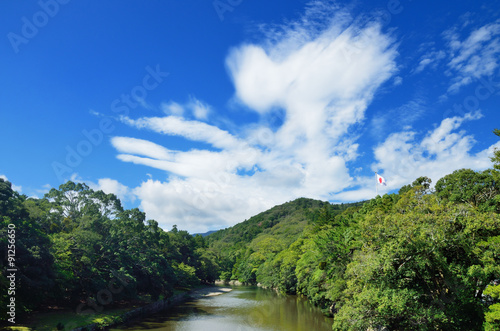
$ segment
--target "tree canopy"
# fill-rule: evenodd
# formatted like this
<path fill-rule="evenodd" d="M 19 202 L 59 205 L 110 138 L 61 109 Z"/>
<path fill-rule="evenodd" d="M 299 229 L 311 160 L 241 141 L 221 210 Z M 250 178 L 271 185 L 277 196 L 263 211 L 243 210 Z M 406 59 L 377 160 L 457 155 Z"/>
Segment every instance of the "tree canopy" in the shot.
<path fill-rule="evenodd" d="M 0 178 L 0 189 L 1 253 L 7 257 L 7 233 L 9 226 L 15 226 L 15 261 L 19 278 L 16 299 L 19 314 L 53 304 L 58 306 L 85 307 L 86 311 L 98 311 L 103 308 L 96 303 L 98 294 L 107 289 L 111 283 L 126 284 L 118 295 L 120 300 L 135 300 L 148 297 L 152 300 L 172 295 L 174 288 L 188 288 L 203 283 L 213 283 L 218 275 L 218 267 L 215 255 L 208 250 L 206 240 L 200 236 L 194 238 L 185 231 L 163 231 L 155 220 L 146 220 L 146 215 L 138 209 L 125 210 L 115 195 L 93 190 L 83 183 L 66 182 L 57 189 L 53 188 L 41 199 L 28 198 L 13 191 L 11 183 Z M 2 289 L 6 283 L 7 265 L 2 265 L 1 272 Z M 0 298 L 0 305 L 7 305 L 7 292 L 3 291 Z"/>

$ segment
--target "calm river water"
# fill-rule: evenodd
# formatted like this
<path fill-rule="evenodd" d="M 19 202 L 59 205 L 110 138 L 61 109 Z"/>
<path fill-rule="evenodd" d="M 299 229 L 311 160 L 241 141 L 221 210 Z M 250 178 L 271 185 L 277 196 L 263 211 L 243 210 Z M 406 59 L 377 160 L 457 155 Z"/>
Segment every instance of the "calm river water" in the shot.
<path fill-rule="evenodd" d="M 112 330 L 144 330 L 223 331 L 314 331 L 331 330 L 332 319 L 324 317 L 320 311 L 305 300 L 295 296 L 279 296 L 272 291 L 254 287 L 235 286 L 232 291 L 219 295 L 186 302 L 180 305 L 130 325 Z"/>

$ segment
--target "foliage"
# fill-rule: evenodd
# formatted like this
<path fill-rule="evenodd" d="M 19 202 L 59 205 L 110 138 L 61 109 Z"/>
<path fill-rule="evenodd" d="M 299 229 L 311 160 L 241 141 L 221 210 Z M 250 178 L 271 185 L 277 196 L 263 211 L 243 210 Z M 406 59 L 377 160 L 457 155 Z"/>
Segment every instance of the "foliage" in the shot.
<path fill-rule="evenodd" d="M 11 183 L 0 178 L 0 255 L 5 257 L 2 262 L 0 279 L 2 283 L 2 289 L 9 289 L 7 268 L 19 270 L 15 273 L 16 281 L 15 295 L 17 311 L 21 314 L 25 311 L 29 311 L 35 308 L 45 299 L 53 299 L 52 291 L 55 287 L 53 267 L 54 260 L 49 252 L 50 242 L 49 237 L 44 233 L 39 225 L 31 220 L 28 212 L 25 207 L 26 197 L 12 190 Z M 6 290 L 1 292 L 0 304 L 5 307 L 8 299 L 8 294 Z M 8 253 L 15 256 L 12 266 L 7 264 Z M 14 227 L 15 233 L 12 237 L 8 237 L 9 226 Z M 5 314 L 1 319 L 6 318 Z"/>
<path fill-rule="evenodd" d="M 361 206 L 363 202 L 351 204 L 333 205 L 326 202 L 303 198 L 299 199 L 274 207 L 228 229 L 222 230 L 207 236 L 210 248 L 215 252 L 218 257 L 223 278 L 236 279 L 244 283 L 251 284 L 260 283 L 267 287 L 277 288 L 284 293 L 296 293 L 296 287 L 295 262 L 301 257 L 300 245 L 294 243 L 307 233 L 317 231 L 324 225 L 329 223 L 334 217 L 350 207 Z"/>
<path fill-rule="evenodd" d="M 174 230 L 169 232 L 163 231 L 155 220 L 146 220 L 145 214 L 138 209 L 124 210 L 115 195 L 93 190 L 83 183 L 68 182 L 55 189 L 51 189 L 43 199 L 28 198 L 13 191 L 11 183 L 0 179 L 0 253 L 7 257 L 7 231 L 10 225 L 15 227 L 16 264 L 17 270 L 16 306 L 19 315 L 49 304 L 65 305 L 73 307 L 95 299 L 100 292 L 115 283 L 124 284 L 123 290 L 113 295 L 120 299 L 137 299 L 147 294 L 154 300 L 172 295 L 175 287 L 193 287 L 201 282 L 212 283 L 218 278 L 219 270 L 215 254 L 208 249 L 206 240 L 200 236 L 194 237 L 185 231 Z M 2 289 L 6 284 L 7 265 L 2 265 L 1 272 Z M 0 298 L 0 304 L 7 305 L 7 292 L 3 291 Z"/>
<path fill-rule="evenodd" d="M 494 165 L 494 169 L 496 170 L 500 170 L 500 150 L 495 148 L 494 155 L 491 159 Z M 500 137 L 500 129 L 496 129 L 492 132 L 499 137 Z"/>
<path fill-rule="evenodd" d="M 498 175 L 496 171 L 490 169 L 482 172 L 478 172 L 468 169 L 460 169 L 440 179 L 436 184 L 436 192 L 438 197 L 457 203 L 461 203 L 468 204 L 483 211 L 500 211 L 500 201 L 496 198 L 500 191 L 500 183 L 498 180 Z"/>
<path fill-rule="evenodd" d="M 496 330 L 500 329 L 500 286 L 497 279 L 496 285 L 490 284 L 484 291 L 484 295 L 488 297 L 491 301 L 488 309 L 485 314 L 485 330 L 489 331 L 490 330 Z"/>

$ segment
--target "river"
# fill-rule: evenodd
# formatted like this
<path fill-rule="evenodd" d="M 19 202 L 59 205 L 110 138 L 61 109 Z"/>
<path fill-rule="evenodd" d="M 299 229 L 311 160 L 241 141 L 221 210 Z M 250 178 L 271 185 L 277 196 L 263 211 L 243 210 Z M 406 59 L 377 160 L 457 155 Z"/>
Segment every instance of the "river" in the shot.
<path fill-rule="evenodd" d="M 255 287 L 235 286 L 232 291 L 216 296 L 202 298 L 185 302 L 166 311 L 158 313 L 142 320 L 113 330 L 132 330 L 211 331 L 315 331 L 331 330 L 332 319 L 322 315 L 321 311 L 303 299 L 296 296 L 280 296 L 272 291 Z"/>

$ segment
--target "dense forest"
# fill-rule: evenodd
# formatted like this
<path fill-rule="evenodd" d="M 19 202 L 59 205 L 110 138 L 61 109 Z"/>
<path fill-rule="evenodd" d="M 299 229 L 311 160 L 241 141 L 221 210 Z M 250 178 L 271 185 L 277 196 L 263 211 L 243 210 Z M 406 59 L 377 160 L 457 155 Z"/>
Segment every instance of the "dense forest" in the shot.
<path fill-rule="evenodd" d="M 17 322 L 27 313 L 47 306 L 70 307 L 80 313 L 101 312 L 104 306 L 116 300 L 155 300 L 171 296 L 175 288 L 189 288 L 202 283 L 212 283 L 219 277 L 216 258 L 207 248 L 207 243 L 200 235 L 192 236 L 186 231 L 178 230 L 175 225 L 169 232 L 162 230 L 154 220 L 146 220 L 145 214 L 137 209 L 125 210 L 115 195 L 92 190 L 85 184 L 68 182 L 46 194 L 43 199 L 28 198 L 12 190 L 11 183 L 0 178 L 1 253 L 2 261 L 0 282 L 2 290 L 0 305 L 6 308 L 10 296 L 8 294 L 9 282 L 7 269 L 11 269 L 12 265 L 7 265 L 9 240 L 14 240 L 15 254 L 13 264 L 17 270 L 15 292 Z M 15 229 L 15 235 L 9 238 L 10 230 Z M 5 321 L 9 315 L 2 314 L 1 319 Z"/>
<path fill-rule="evenodd" d="M 333 318 L 333 330 L 500 330 L 500 151 L 495 151 L 492 170 L 479 171 L 460 169 L 438 180 L 433 187 L 430 178 L 421 177 L 394 193 L 357 203 L 340 205 L 303 198 L 277 206 L 230 228 L 213 233 L 204 238 L 200 235 L 193 236 L 175 226 L 168 232 L 161 229 L 155 220 L 146 220 L 145 214 L 137 209 L 125 210 L 115 195 L 92 190 L 86 184 L 69 182 L 49 191 L 42 199 L 31 198 L 14 191 L 10 182 L 0 179 L 0 251 L 2 255 L 0 304 L 4 307 L 9 303 L 8 286 L 8 247 L 15 239 L 16 303 L 18 316 L 49 306 L 61 306 L 98 311 L 114 297 L 123 300 L 157 299 L 170 297 L 176 289 L 183 289 L 220 279 L 264 286 L 285 294 L 303 295 Z M 3 322 L 9 316 L 2 314 Z M 13 228 L 16 236 L 10 236 Z"/>

